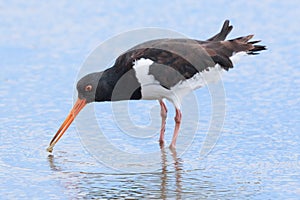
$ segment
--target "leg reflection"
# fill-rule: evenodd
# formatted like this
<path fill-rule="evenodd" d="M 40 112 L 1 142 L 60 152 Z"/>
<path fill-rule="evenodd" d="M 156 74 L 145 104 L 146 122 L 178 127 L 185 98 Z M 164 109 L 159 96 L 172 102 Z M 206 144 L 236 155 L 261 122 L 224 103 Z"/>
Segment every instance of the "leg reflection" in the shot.
<path fill-rule="evenodd" d="M 166 195 L 168 194 L 166 194 L 167 188 L 166 190 L 167 184 L 167 161 L 166 150 L 164 146 L 164 143 L 160 143 L 161 155 L 162 163 L 161 161 L 162 165 L 161 182 L 161 197 L 159 198 L 164 199 L 166 199 Z"/>
<path fill-rule="evenodd" d="M 161 152 L 162 167 L 161 176 L 161 199 L 172 198 L 176 197 L 176 199 L 183 199 L 181 198 L 182 188 L 182 182 L 181 184 L 182 178 L 182 163 L 181 159 L 177 157 L 177 153 L 175 148 L 165 148 L 164 144 L 160 144 Z M 174 190 L 173 186 L 175 185 L 172 182 L 174 179 L 176 188 Z M 168 188 L 168 186 L 171 186 L 172 188 Z M 170 160 L 170 162 L 167 161 Z"/>

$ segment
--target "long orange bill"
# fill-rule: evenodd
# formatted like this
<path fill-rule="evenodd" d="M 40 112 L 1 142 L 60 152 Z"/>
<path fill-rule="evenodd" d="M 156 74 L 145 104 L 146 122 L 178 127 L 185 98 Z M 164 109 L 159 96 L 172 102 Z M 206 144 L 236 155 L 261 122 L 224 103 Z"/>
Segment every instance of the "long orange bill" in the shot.
<path fill-rule="evenodd" d="M 48 152 L 52 152 L 53 150 L 54 145 L 56 144 L 68 128 L 71 124 L 75 118 L 82 109 L 86 104 L 86 100 L 84 99 L 80 99 L 78 98 L 72 109 L 69 114 L 66 118 L 65 120 L 57 132 L 54 136 L 50 143 L 48 148 L 47 149 Z"/>

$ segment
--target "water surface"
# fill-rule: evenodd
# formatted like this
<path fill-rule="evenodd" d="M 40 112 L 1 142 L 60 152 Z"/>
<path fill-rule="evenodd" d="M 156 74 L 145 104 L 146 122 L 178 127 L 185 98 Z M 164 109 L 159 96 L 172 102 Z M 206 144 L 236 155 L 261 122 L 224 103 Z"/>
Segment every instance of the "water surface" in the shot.
<path fill-rule="evenodd" d="M 291 1 L 244 2 L 218 1 L 213 4 L 195 1 L 177 2 L 170 4 L 160 2 L 134 3 L 128 1 L 104 3 L 58 2 L 46 4 L 31 2 L 24 4 L 13 2 L 1 3 L 0 62 L 1 71 L 0 80 L 1 109 L 0 162 L 0 185 L 1 199 L 85 199 L 110 198 L 207 199 L 298 199 L 300 195 L 300 151 L 299 76 L 299 23 L 299 6 L 297 2 Z M 74 83 L 81 65 L 90 52 L 99 44 L 110 37 L 124 31 L 144 27 L 157 27 L 175 30 L 188 36 L 203 39 L 207 38 L 218 30 L 223 20 L 229 18 L 234 26 L 232 37 L 253 33 L 267 45 L 269 50 L 260 55 L 242 59 L 237 66 L 222 77 L 226 95 L 226 115 L 221 136 L 212 151 L 204 158 L 199 158 L 199 151 L 205 138 L 211 114 L 211 97 L 207 88 L 199 90 L 193 94 L 198 100 L 199 117 L 198 122 L 188 118 L 190 111 L 187 109 L 182 112 L 186 120 L 184 130 L 199 127 L 189 147 L 184 152 L 180 150 L 174 151 L 159 147 L 156 134 L 144 143 L 138 143 L 124 135 L 114 123 L 109 104 L 95 105 L 96 114 L 103 119 L 98 119 L 102 129 L 111 134 L 108 139 L 120 145 L 129 152 L 134 152 L 134 145 L 138 148 L 145 147 L 144 152 L 154 152 L 159 159 L 155 170 L 136 173 L 116 170 L 97 161 L 82 145 L 74 124 L 70 127 L 51 155 L 44 150 L 71 108 Z M 146 126 L 152 123 L 152 113 L 159 118 L 159 108 L 157 102 L 140 101 L 129 103 L 129 112 L 133 122 L 139 126 Z M 174 124 L 173 119 L 174 111 L 168 103 L 169 110 L 166 134 L 167 143 L 171 138 Z M 186 142 L 183 130 L 178 142 Z M 139 165 L 148 167 L 144 160 Z M 155 124 L 154 133 L 159 125 Z M 126 165 L 121 162 L 118 166 Z"/>

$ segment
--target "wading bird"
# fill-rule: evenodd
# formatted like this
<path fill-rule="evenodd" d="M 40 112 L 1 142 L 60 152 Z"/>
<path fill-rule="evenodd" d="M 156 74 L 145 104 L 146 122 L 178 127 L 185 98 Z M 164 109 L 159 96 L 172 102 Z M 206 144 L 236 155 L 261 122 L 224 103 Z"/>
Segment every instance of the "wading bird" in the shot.
<path fill-rule="evenodd" d="M 52 152 L 54 146 L 62 136 L 80 111 L 86 104 L 94 102 L 130 100 L 158 100 L 161 108 L 161 126 L 159 142 L 163 144 L 167 112 L 167 108 L 164 102 L 164 98 L 174 105 L 176 111 L 175 120 L 175 127 L 170 147 L 175 148 L 177 138 L 179 131 L 182 116 L 180 108 L 183 96 L 196 89 L 204 86 L 211 81 L 215 81 L 218 77 L 218 72 L 227 71 L 233 67 L 233 59 L 240 54 L 256 55 L 259 51 L 267 49 L 262 45 L 256 45 L 260 40 L 250 41 L 253 35 L 250 35 L 229 40 L 224 40 L 233 28 L 226 19 L 220 32 L 206 41 L 202 41 L 191 39 L 158 39 L 145 42 L 138 45 L 130 49 L 118 57 L 112 67 L 101 72 L 97 72 L 89 74 L 80 79 L 77 84 L 78 95 L 78 99 L 67 117 L 51 141 L 47 151 Z"/>

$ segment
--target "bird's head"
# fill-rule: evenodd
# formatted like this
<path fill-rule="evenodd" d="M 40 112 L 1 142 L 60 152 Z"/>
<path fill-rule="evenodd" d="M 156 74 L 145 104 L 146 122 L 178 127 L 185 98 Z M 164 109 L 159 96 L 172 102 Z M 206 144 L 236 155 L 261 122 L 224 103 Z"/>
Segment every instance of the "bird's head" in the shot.
<path fill-rule="evenodd" d="M 77 83 L 78 99 L 83 99 L 87 102 L 85 103 L 90 103 L 95 101 L 96 97 L 97 88 L 99 83 L 99 79 L 100 79 L 102 74 L 99 72 L 95 72 L 97 73 L 92 73 L 87 75 L 80 79 Z"/>
<path fill-rule="evenodd" d="M 77 83 L 78 98 L 76 102 L 70 112 L 61 126 L 51 141 L 48 148 L 47 147 L 47 151 L 52 152 L 54 146 L 66 131 L 80 111 L 83 109 L 86 104 L 93 102 L 96 100 L 96 96 L 97 90 L 102 73 L 103 72 L 95 72 L 97 73 L 92 73 L 87 75 L 80 79 Z"/>

